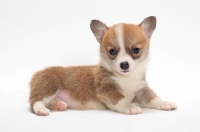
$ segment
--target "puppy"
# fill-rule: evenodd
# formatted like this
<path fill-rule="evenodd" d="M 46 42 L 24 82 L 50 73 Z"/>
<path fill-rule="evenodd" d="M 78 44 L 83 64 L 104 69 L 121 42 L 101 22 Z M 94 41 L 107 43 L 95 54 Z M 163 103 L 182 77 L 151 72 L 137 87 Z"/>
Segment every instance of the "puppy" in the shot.
<path fill-rule="evenodd" d="M 45 116 L 50 114 L 50 109 L 60 111 L 66 110 L 67 108 L 76 109 L 109 109 L 117 112 L 131 115 L 141 113 L 142 111 L 141 107 L 143 107 L 161 110 L 170 110 L 177 109 L 177 104 L 165 101 L 164 101 L 157 96 L 154 91 L 150 89 L 145 78 L 145 74 L 149 53 L 149 49 L 150 45 L 149 42 L 156 25 L 156 19 L 153 15 L 144 19 L 139 25 L 120 23 L 108 28 L 105 24 L 98 20 L 92 20 L 90 26 L 93 33 L 100 45 L 100 61 L 98 65 L 92 66 L 83 66 L 61 67 L 50 67 L 35 73 L 30 83 L 30 98 L 29 100 L 31 109 L 35 114 Z"/>

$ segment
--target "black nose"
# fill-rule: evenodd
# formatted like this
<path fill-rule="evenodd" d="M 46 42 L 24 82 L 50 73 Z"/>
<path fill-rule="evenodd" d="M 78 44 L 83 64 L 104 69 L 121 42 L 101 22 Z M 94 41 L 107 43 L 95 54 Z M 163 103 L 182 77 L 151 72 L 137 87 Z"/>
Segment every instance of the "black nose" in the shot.
<path fill-rule="evenodd" d="M 126 70 L 130 67 L 129 66 L 128 62 L 124 62 L 120 63 L 120 66 L 122 70 Z"/>

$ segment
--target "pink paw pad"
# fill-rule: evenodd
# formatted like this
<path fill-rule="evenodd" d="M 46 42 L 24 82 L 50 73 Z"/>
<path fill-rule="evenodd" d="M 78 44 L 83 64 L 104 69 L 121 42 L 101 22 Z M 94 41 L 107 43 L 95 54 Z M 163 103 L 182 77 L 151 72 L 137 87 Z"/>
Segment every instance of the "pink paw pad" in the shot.
<path fill-rule="evenodd" d="M 55 110 L 63 111 L 64 110 L 67 108 L 67 104 L 61 101 L 57 101 L 55 104 L 54 109 L 55 107 Z"/>
<path fill-rule="evenodd" d="M 50 114 L 42 111 L 38 111 L 37 115 L 42 116 L 46 116 Z"/>

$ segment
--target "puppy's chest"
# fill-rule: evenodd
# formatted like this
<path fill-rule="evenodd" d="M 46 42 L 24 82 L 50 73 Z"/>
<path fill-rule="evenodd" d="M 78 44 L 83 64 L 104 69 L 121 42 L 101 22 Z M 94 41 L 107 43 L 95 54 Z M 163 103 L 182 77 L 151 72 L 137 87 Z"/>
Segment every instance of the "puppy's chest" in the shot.
<path fill-rule="evenodd" d="M 140 77 L 133 77 L 129 76 L 131 77 L 118 77 L 116 78 L 117 82 L 120 87 L 120 89 L 122 93 L 125 97 L 127 99 L 130 101 L 132 101 L 135 96 L 135 93 L 139 90 L 140 90 L 145 87 L 147 86 L 147 84 L 145 80 Z"/>

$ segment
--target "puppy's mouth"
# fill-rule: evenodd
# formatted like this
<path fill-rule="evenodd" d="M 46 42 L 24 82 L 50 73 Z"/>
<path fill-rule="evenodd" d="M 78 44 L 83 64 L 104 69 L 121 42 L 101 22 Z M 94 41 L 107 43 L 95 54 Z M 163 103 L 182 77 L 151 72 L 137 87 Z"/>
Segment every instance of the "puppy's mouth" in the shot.
<path fill-rule="evenodd" d="M 129 73 L 131 71 L 125 70 L 120 72 L 126 73 Z"/>

